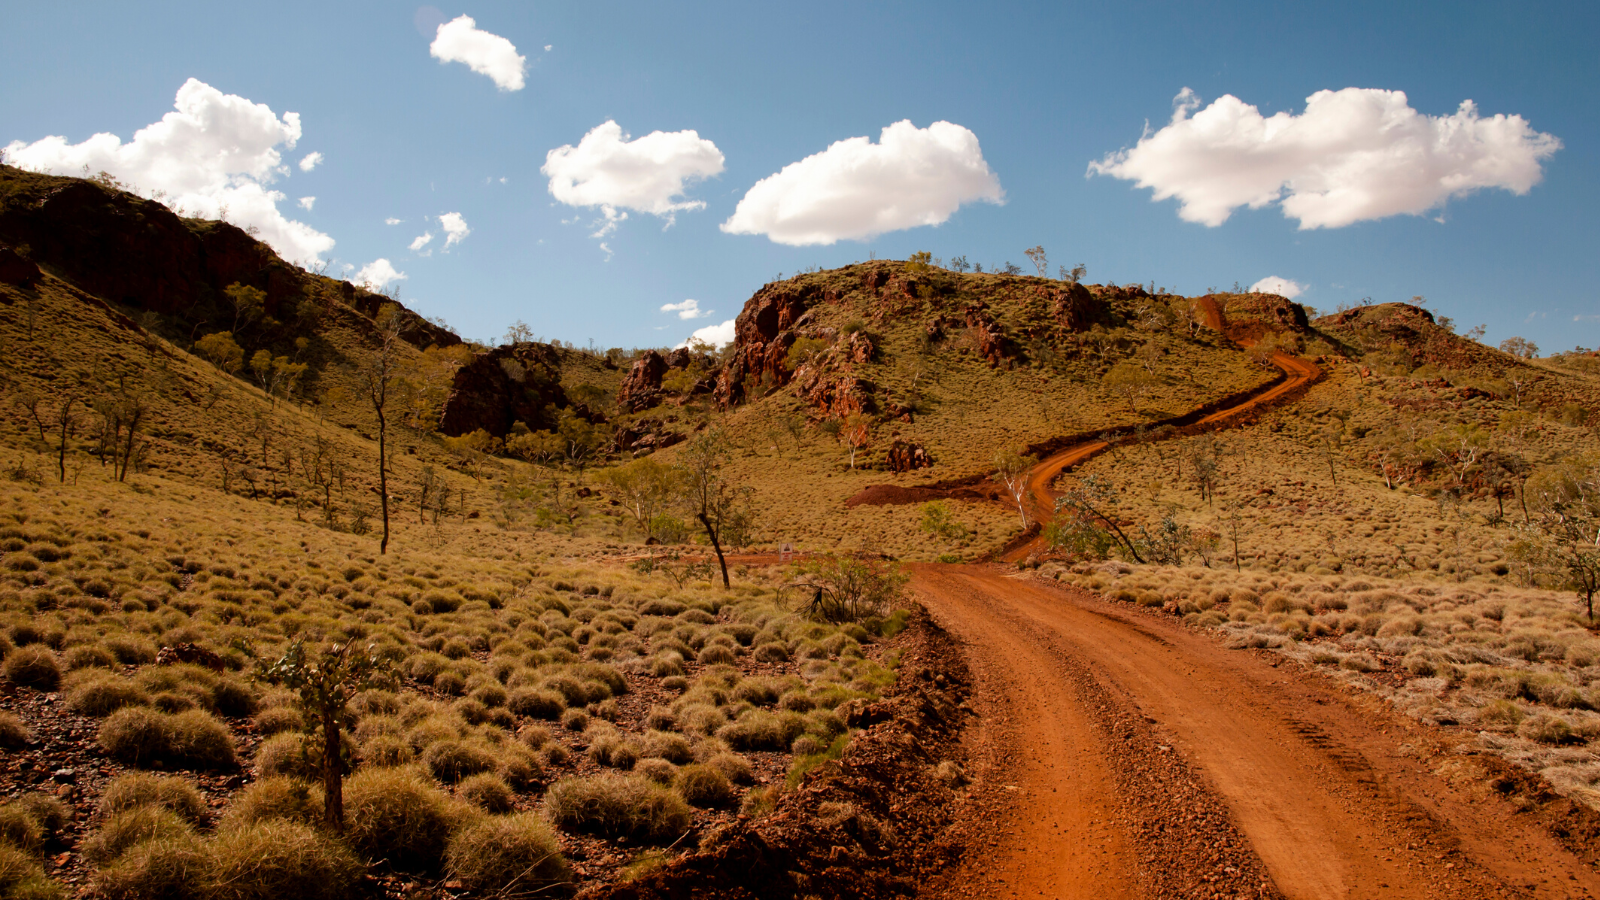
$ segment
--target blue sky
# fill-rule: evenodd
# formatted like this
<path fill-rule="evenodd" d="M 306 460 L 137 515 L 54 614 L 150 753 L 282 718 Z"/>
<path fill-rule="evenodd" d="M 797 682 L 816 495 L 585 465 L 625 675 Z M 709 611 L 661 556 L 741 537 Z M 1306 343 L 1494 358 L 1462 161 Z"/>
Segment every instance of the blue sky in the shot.
<path fill-rule="evenodd" d="M 1090 281 L 1145 282 L 1192 294 L 1276 275 L 1304 286 L 1299 299 L 1328 311 L 1343 302 L 1404 300 L 1419 294 L 1463 327 L 1486 323 L 1490 341 L 1523 334 L 1548 351 L 1600 344 L 1600 233 L 1593 210 L 1600 199 L 1600 5 L 1573 3 L 792 4 L 490 3 L 424 9 L 416 4 L 10 3 L 0 35 L 0 145 L 61 135 L 70 146 L 106 131 L 125 141 L 169 113 L 187 80 L 300 118 L 298 141 L 275 146 L 287 171 L 260 179 L 283 196 L 278 214 L 336 242 L 322 254 L 335 274 L 388 259 L 403 301 L 475 338 L 493 338 L 519 318 L 541 335 L 603 346 L 668 345 L 733 316 L 756 289 L 779 274 L 928 250 L 938 257 L 1027 266 L 1023 249 L 1042 243 L 1055 265 L 1085 263 Z M 1260 174 L 1252 160 L 1196 159 L 1205 150 L 1175 131 L 1115 174 L 1087 175 L 1088 167 L 1168 126 L 1181 88 L 1199 100 L 1184 113 L 1199 122 L 1225 94 L 1271 115 L 1305 116 L 1310 95 L 1353 88 L 1404 92 L 1417 123 L 1454 115 L 1469 98 L 1485 120 L 1499 113 L 1525 119 L 1519 171 L 1490 178 L 1528 191 L 1489 186 L 1414 215 L 1383 212 L 1410 189 L 1403 165 L 1355 185 L 1383 189 L 1348 222 L 1304 230 L 1279 201 L 1253 209 L 1223 197 L 1227 219 L 1214 226 L 1181 218 L 1179 198 L 1155 202 L 1134 176 L 1162 179 L 1189 200 L 1234 176 Z M 872 206 L 904 203 L 941 222 L 800 247 L 722 229 L 755 183 L 851 137 L 879 142 L 884 128 L 907 119 L 923 141 L 940 120 L 971 134 L 1004 203 L 965 156 L 934 173 L 962 185 L 897 184 L 892 164 L 848 207 L 822 216 L 839 235 L 860 234 Z M 558 203 L 543 167 L 551 149 L 572 145 L 609 120 L 632 138 L 692 130 L 721 157 L 720 173 L 687 181 L 671 203 L 704 203 L 666 215 L 612 205 L 629 217 L 599 239 L 604 207 Z M 525 58 L 520 90 L 501 90 L 492 76 L 429 55 L 437 25 L 465 15 Z M 1295 173 L 1328 171 L 1313 134 L 1282 163 Z M 828 173 L 796 172 L 781 199 L 814 198 Z M 689 320 L 659 308 L 692 299 L 703 316 Z M 471 230 L 446 249 L 445 213 Z M 680 136 L 674 147 L 694 149 L 705 172 L 713 152 Z M 311 151 L 323 158 L 310 172 L 297 165 Z M 931 190 L 943 199 L 896 195 Z"/>

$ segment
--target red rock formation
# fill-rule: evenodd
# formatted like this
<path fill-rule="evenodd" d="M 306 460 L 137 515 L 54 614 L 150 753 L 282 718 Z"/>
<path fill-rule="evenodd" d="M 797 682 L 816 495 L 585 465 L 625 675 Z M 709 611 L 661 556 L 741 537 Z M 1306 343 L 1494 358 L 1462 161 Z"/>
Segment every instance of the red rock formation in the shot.
<path fill-rule="evenodd" d="M 1057 321 L 1060 326 L 1071 332 L 1086 332 L 1095 324 L 1105 321 L 1106 306 L 1100 302 L 1081 284 L 1071 283 L 1064 288 L 1050 290 L 1050 296 Z"/>
<path fill-rule="evenodd" d="M 1001 328 L 988 314 L 986 305 L 980 302 L 967 307 L 965 311 L 966 323 L 976 336 L 979 354 L 993 367 L 999 367 L 1015 356 L 1017 349 L 1014 342 L 1006 336 Z"/>
<path fill-rule="evenodd" d="M 862 364 L 870 362 L 876 357 L 877 349 L 871 339 L 864 333 L 857 331 L 849 335 L 843 347 L 844 354 L 853 363 Z"/>
<path fill-rule="evenodd" d="M 871 382 L 849 375 L 819 377 L 804 390 L 804 400 L 813 408 L 815 417 L 822 419 L 842 419 L 856 413 L 877 413 L 877 405 L 873 395 L 875 388 Z"/>
<path fill-rule="evenodd" d="M 81 179 L 44 175 L 0 165 L 0 240 L 13 247 L 28 245 L 32 261 L 44 265 L 85 292 L 115 303 L 176 318 L 187 325 L 224 331 L 233 317 L 225 308 L 224 288 L 239 282 L 265 291 L 265 313 L 284 324 L 280 334 L 258 334 L 263 343 L 302 335 L 305 329 L 294 324 L 302 302 L 338 284 L 343 302 L 370 320 L 387 297 L 314 275 L 277 257 L 270 247 L 236 227 L 222 222 L 181 218 L 161 204 Z M 459 337 L 417 316 L 408 316 L 402 337 L 419 347 L 460 344 Z"/>
<path fill-rule="evenodd" d="M 648 409 L 660 403 L 662 380 L 669 368 L 668 362 L 657 352 L 653 350 L 647 352 L 633 364 L 620 389 L 617 400 L 619 408 L 632 412 Z M 683 351 L 687 359 L 687 350 Z"/>
<path fill-rule="evenodd" d="M 540 343 L 521 343 L 482 352 L 456 372 L 450 396 L 442 415 L 440 429 L 446 435 L 458 436 L 481 429 L 503 439 L 518 421 L 533 430 L 547 430 L 555 427 L 559 410 L 570 406 L 593 422 L 603 418 L 570 402 L 560 383 L 561 358 L 556 348 Z M 506 365 L 513 360 L 517 365 Z"/>
<path fill-rule="evenodd" d="M 933 466 L 933 461 L 924 448 L 918 445 L 897 439 L 890 446 L 887 453 L 887 464 L 890 471 L 898 473 Z"/>

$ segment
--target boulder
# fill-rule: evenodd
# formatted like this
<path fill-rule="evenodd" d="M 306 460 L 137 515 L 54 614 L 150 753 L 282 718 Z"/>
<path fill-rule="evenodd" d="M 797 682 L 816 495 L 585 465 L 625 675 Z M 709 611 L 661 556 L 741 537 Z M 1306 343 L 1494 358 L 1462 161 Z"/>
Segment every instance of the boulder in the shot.
<path fill-rule="evenodd" d="M 669 368 L 667 360 L 654 350 L 649 350 L 634 363 L 619 390 L 617 401 L 619 408 L 629 412 L 637 412 L 660 404 L 662 380 Z"/>
<path fill-rule="evenodd" d="M 887 453 L 887 464 L 891 472 L 900 473 L 933 466 L 933 461 L 924 448 L 916 444 L 897 439 L 890 446 Z"/>

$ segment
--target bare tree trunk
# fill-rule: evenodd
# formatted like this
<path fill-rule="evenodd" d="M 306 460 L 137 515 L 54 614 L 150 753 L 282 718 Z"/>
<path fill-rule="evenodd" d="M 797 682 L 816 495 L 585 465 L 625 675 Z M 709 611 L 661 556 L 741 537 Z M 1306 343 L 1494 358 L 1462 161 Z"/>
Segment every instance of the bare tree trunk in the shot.
<path fill-rule="evenodd" d="M 389 496 L 387 490 L 386 422 L 387 421 L 381 405 L 378 409 L 379 435 L 379 462 L 380 484 L 379 489 L 383 531 L 383 535 L 380 544 L 380 555 L 385 555 L 390 536 L 389 507 Z"/>
<path fill-rule="evenodd" d="M 344 812 L 342 798 L 342 765 L 341 740 L 337 712 L 330 708 L 324 708 L 322 716 L 324 735 L 323 780 L 324 784 L 324 820 L 328 827 L 336 833 L 342 833 L 344 826 Z"/>
<path fill-rule="evenodd" d="M 717 556 L 725 589 L 730 588 L 730 583 L 727 566 L 717 533 L 706 514 L 702 512 L 697 514 L 697 517 L 705 529 Z"/>

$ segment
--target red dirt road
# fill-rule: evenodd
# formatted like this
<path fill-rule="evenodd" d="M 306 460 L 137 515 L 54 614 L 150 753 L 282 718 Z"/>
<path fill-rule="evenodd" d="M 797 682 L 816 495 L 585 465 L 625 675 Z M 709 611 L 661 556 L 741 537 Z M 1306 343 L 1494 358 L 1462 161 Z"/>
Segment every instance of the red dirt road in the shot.
<path fill-rule="evenodd" d="M 1103 452 L 1109 445 L 1104 441 L 1094 441 L 1067 448 L 1043 460 L 1030 470 L 1028 484 L 1029 519 L 1036 522 L 1048 522 L 1053 515 L 1055 499 L 1060 495 L 1051 488 L 1056 479 L 1065 471 Z M 1199 421 L 1198 426 L 1217 426 L 1241 417 L 1257 409 L 1271 405 L 1318 377 L 1321 373 L 1317 366 L 1305 360 L 1279 352 L 1273 355 L 1273 363 L 1286 373 L 1286 379 L 1234 406 L 1212 413 Z M 1011 549 L 1002 556 L 1003 561 L 1017 561 L 1044 549 L 1042 538 L 1035 539 Z"/>
<path fill-rule="evenodd" d="M 912 588 L 940 624 L 958 637 L 976 680 L 976 719 L 967 737 L 977 795 L 999 798 L 991 812 L 961 825 L 958 836 L 968 848 L 964 863 L 925 891 L 928 897 L 1213 897 L 1361 898 L 1600 897 L 1600 876 L 1505 801 L 1455 787 L 1429 770 L 1410 749 L 1416 729 L 1291 663 L 1245 651 L 1230 651 L 1174 621 L 989 566 L 914 566 Z"/>

